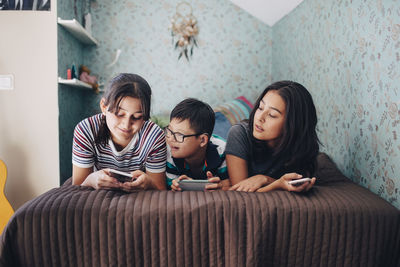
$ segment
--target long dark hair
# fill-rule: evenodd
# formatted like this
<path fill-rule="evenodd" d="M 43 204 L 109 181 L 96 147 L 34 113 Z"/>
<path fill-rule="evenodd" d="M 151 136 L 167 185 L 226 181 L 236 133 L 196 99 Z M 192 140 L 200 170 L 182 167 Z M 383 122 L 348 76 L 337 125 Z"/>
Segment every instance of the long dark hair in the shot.
<path fill-rule="evenodd" d="M 122 99 L 127 96 L 139 99 L 141 103 L 144 121 L 150 118 L 151 89 L 151 88 L 145 79 L 140 76 L 136 74 L 125 73 L 121 73 L 115 77 L 110 81 L 109 86 L 103 96 L 105 106 L 108 106 L 108 111 L 117 114 L 119 105 Z M 106 123 L 106 119 L 104 115 L 102 115 L 101 122 L 98 133 L 95 138 L 95 144 L 106 144 L 111 136 L 108 128 Z"/>
<path fill-rule="evenodd" d="M 316 111 L 311 94 L 308 91 L 304 86 L 296 82 L 290 81 L 279 81 L 272 84 L 266 88 L 257 100 L 249 118 L 249 127 L 251 135 L 253 137 L 254 117 L 256 112 L 259 107 L 261 101 L 268 91 L 275 90 L 282 98 L 286 105 L 286 111 L 285 122 L 283 127 L 282 136 L 274 148 L 273 155 L 279 158 L 282 157 L 284 161 L 284 167 L 286 171 L 295 171 L 305 175 L 313 175 L 316 169 L 316 160 L 319 150 L 319 140 L 316 131 L 317 118 Z"/>

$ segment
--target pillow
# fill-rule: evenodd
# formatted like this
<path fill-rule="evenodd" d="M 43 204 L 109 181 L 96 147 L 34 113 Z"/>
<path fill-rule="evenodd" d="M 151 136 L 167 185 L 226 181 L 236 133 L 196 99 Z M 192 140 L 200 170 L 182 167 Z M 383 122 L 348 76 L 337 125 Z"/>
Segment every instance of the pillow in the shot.
<path fill-rule="evenodd" d="M 69 177 L 69 178 L 65 180 L 61 186 L 67 186 L 72 185 L 72 177 Z"/>
<path fill-rule="evenodd" d="M 226 139 L 229 130 L 231 126 L 245 119 L 248 119 L 252 109 L 253 109 L 253 106 L 249 100 L 243 96 L 239 96 L 231 101 L 223 104 L 214 108 L 215 116 L 216 119 L 213 133 L 221 137 Z"/>
<path fill-rule="evenodd" d="M 240 96 L 229 102 L 223 104 L 213 109 L 215 110 L 213 111 L 222 113 L 230 123 L 232 125 L 237 124 L 235 123 L 239 122 L 244 119 L 248 119 L 250 114 L 253 107 L 253 106 L 244 96 Z"/>
<path fill-rule="evenodd" d="M 351 180 L 345 176 L 343 174 L 337 167 L 336 165 L 328 155 L 322 152 L 320 152 L 317 157 L 317 170 L 315 175 L 317 179 L 316 181 L 316 185 L 322 185 L 334 182 L 350 182 Z"/>
<path fill-rule="evenodd" d="M 226 141 L 228 133 L 228 132 L 232 125 L 231 124 L 224 114 L 220 112 L 215 112 L 215 124 L 213 132 L 213 134 L 218 135 L 218 136 L 224 138 Z"/>

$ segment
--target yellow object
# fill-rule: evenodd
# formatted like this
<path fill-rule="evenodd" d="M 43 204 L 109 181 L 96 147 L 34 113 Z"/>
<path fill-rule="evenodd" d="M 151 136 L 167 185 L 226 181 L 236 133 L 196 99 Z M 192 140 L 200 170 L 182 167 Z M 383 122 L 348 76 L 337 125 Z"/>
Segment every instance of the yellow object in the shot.
<path fill-rule="evenodd" d="M 2 233 L 4 228 L 7 224 L 10 218 L 13 214 L 14 212 L 10 204 L 5 196 L 4 191 L 6 181 L 7 177 L 7 170 L 6 166 L 2 160 L 0 160 L 0 233 Z"/>

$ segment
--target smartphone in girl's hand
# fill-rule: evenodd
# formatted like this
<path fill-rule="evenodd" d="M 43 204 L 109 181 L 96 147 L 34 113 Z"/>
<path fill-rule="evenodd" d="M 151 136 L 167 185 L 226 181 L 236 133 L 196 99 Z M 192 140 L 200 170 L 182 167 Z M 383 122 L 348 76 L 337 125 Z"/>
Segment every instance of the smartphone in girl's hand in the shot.
<path fill-rule="evenodd" d="M 288 183 L 294 186 L 299 186 L 306 182 L 311 182 L 311 178 L 300 178 L 302 179 L 298 179 L 290 181 Z"/>
<path fill-rule="evenodd" d="M 109 172 L 110 172 L 110 176 L 115 178 L 120 182 L 129 182 L 133 181 L 133 177 L 132 174 L 116 170 L 112 169 L 110 169 Z"/>

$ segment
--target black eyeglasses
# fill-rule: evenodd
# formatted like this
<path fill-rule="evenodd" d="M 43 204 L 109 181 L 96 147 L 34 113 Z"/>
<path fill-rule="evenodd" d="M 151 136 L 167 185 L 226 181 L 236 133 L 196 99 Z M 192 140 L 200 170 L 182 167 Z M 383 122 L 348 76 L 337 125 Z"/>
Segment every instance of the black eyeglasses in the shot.
<path fill-rule="evenodd" d="M 188 135 L 184 135 L 184 134 L 178 132 L 174 132 L 167 127 L 165 127 L 164 131 L 167 138 L 171 138 L 173 136 L 176 142 L 183 143 L 185 138 L 187 137 L 198 136 L 202 134 L 202 133 Z"/>

